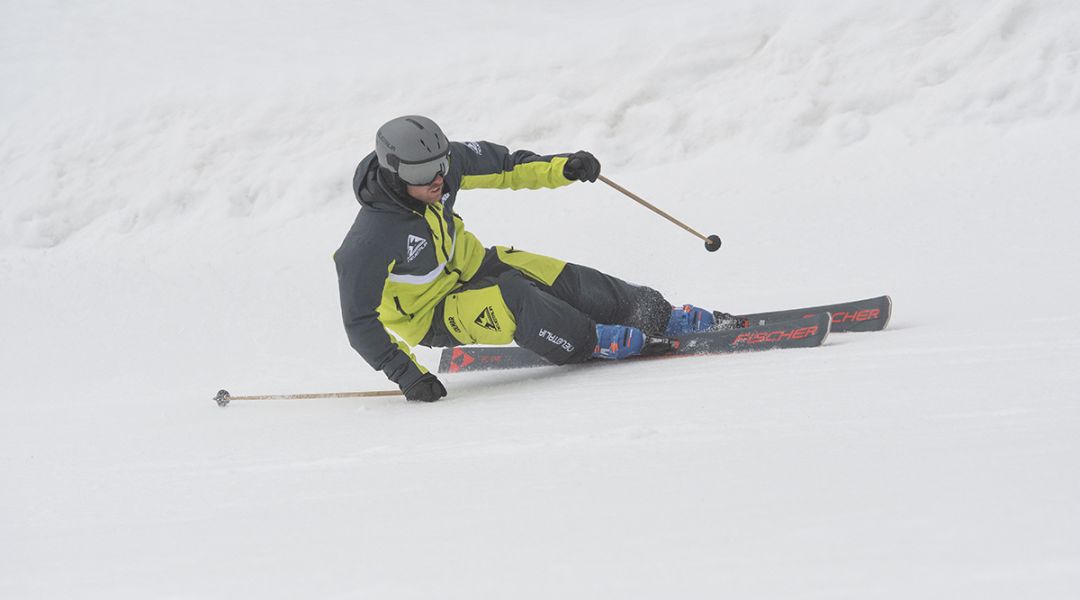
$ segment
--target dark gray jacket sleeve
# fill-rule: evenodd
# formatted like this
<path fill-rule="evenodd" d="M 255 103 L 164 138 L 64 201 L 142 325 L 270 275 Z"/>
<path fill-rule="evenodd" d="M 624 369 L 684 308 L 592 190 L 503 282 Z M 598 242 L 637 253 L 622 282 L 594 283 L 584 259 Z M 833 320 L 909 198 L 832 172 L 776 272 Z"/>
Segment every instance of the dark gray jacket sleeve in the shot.
<path fill-rule="evenodd" d="M 389 266 L 394 258 L 376 244 L 367 242 L 360 236 L 349 235 L 334 256 L 338 277 L 341 308 L 345 327 L 350 344 L 372 368 L 382 371 L 403 390 L 419 379 L 425 371 L 417 364 L 411 355 L 404 351 L 392 340 L 379 319 L 377 309 L 380 304 Z"/>

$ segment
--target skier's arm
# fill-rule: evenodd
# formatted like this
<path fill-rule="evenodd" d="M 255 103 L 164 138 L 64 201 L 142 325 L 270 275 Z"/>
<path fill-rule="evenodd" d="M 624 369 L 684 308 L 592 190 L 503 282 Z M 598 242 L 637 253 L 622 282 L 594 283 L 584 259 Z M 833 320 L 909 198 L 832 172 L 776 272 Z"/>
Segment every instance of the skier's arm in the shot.
<path fill-rule="evenodd" d="M 350 344 L 372 368 L 383 371 L 390 380 L 398 384 L 403 391 L 407 390 L 420 380 L 428 371 L 418 363 L 404 342 L 392 340 L 378 317 L 378 310 L 387 275 L 394 259 L 375 245 L 350 236 L 334 256 L 338 275 L 341 307 L 344 324 Z"/>
<path fill-rule="evenodd" d="M 589 173 L 593 182 L 599 173 L 599 164 L 591 154 L 581 152 L 569 154 L 539 155 L 527 150 L 510 151 L 504 146 L 488 142 L 480 141 L 467 144 L 452 142 L 452 159 L 460 162 L 463 173 L 461 189 L 493 188 L 504 189 L 533 189 L 562 187 L 576 180 L 586 180 Z M 595 164 L 595 175 L 590 171 L 584 179 L 574 167 L 589 159 Z M 568 160 L 571 164 L 567 170 Z"/>

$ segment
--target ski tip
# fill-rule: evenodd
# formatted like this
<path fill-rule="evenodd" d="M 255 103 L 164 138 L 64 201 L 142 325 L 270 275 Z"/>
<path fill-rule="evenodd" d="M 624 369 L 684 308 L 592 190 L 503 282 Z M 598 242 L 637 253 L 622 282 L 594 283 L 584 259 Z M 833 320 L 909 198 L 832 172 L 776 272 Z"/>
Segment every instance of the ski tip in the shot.
<path fill-rule="evenodd" d="M 891 320 L 893 309 L 893 302 L 890 295 L 884 295 L 883 299 L 885 307 L 885 316 L 884 321 L 882 325 L 882 330 L 888 327 Z"/>

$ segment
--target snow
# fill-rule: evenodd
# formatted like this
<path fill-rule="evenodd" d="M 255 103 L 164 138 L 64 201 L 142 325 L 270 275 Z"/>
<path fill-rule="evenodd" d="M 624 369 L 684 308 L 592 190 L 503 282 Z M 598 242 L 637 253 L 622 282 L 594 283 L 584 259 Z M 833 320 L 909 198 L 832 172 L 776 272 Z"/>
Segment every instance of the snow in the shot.
<path fill-rule="evenodd" d="M 1080 445 L 1078 277 L 1076 149 L 1080 143 L 1080 4 L 1050 0 L 674 2 L 410 3 L 113 0 L 90 3 L 6 1 L 0 23 L 0 351 L 0 598 L 353 598 L 741 597 L 746 598 L 1074 598 L 1080 595 Z M 661 289 L 670 299 L 738 312 L 820 304 L 890 293 L 896 310 L 887 332 L 833 335 L 822 348 L 626 365 L 447 376 L 448 400 L 427 406 L 390 398 L 235 403 L 222 410 L 210 400 L 219 387 L 241 394 L 387 389 L 390 385 L 349 349 L 340 321 L 332 254 L 356 212 L 348 184 L 379 123 L 407 112 L 431 115 L 457 140 L 486 139 L 543 152 L 589 149 L 602 158 L 607 176 L 725 243 L 718 253 L 602 184 L 533 192 L 469 191 L 457 207 L 478 237 L 584 263 Z M 421 359 L 434 366 L 437 352 L 420 348 Z"/>

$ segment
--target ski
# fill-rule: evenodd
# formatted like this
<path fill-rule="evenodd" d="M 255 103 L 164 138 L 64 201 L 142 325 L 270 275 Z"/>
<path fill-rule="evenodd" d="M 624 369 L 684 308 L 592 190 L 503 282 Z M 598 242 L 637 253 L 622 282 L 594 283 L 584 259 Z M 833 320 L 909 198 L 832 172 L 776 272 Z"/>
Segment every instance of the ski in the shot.
<path fill-rule="evenodd" d="M 891 316 L 892 302 L 888 295 L 842 303 L 821 306 L 737 315 L 739 317 L 747 320 L 750 326 L 757 326 L 788 321 L 805 317 L 812 317 L 823 312 L 832 313 L 831 333 L 880 331 L 887 326 Z"/>
<path fill-rule="evenodd" d="M 656 354 L 634 357 L 620 361 L 594 359 L 588 364 L 602 364 L 708 354 L 720 354 L 788 348 L 815 347 L 821 345 L 830 332 L 832 317 L 827 311 L 812 315 L 800 314 L 792 320 L 731 330 L 686 334 L 670 338 L 654 338 L 648 344 Z M 510 346 L 506 347 L 456 347 L 443 350 L 438 373 L 455 373 L 551 366 L 550 362 L 524 348 Z"/>

